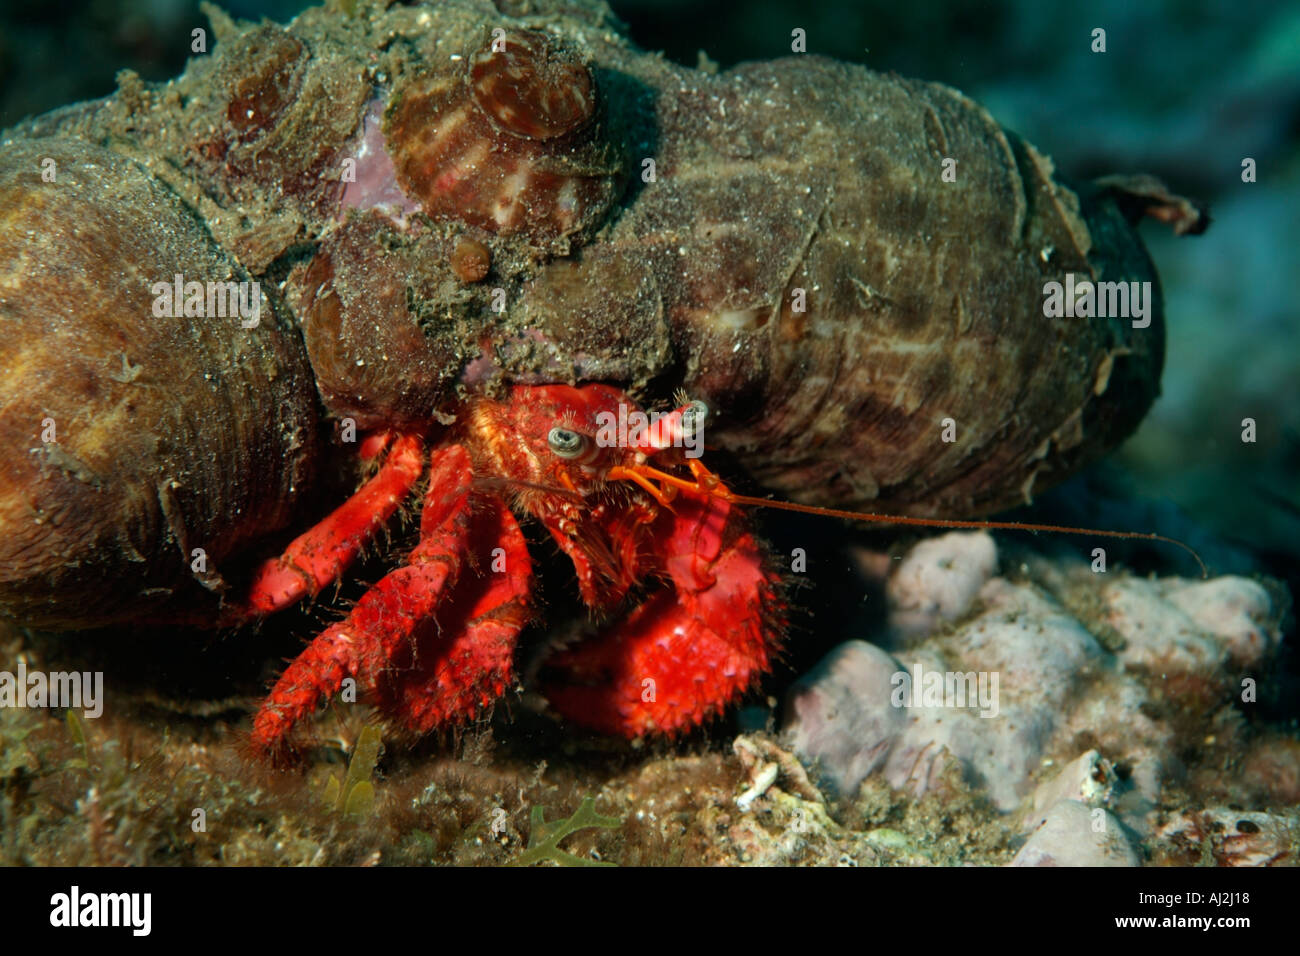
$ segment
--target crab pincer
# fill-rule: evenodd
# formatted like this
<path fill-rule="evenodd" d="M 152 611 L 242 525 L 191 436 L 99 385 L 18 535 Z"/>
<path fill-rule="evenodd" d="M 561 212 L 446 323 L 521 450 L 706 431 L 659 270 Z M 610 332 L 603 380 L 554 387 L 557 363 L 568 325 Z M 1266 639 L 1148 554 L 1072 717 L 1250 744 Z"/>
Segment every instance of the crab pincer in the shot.
<path fill-rule="evenodd" d="M 603 733 L 632 737 L 655 733 L 674 735 L 697 726 L 735 701 L 769 670 L 785 633 L 785 610 L 779 579 L 768 553 L 753 532 L 748 516 L 727 499 L 725 489 L 695 457 L 686 459 L 696 479 L 687 480 L 648 464 L 652 455 L 677 459 L 684 441 L 696 437 L 708 410 L 704 403 L 694 400 L 646 425 L 629 445 L 639 452 L 636 463 L 610 468 L 608 478 L 633 482 L 651 494 L 662 506 L 648 535 L 654 576 L 667 582 L 622 620 L 608 626 L 595 638 L 551 656 L 544 672 L 543 692 L 552 705 L 571 722 Z"/>

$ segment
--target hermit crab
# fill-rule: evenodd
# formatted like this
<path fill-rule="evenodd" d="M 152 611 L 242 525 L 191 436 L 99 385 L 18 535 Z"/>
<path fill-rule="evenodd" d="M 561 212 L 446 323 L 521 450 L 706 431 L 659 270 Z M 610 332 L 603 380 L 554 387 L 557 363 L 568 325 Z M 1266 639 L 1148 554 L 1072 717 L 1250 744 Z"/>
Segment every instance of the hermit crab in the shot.
<path fill-rule="evenodd" d="M 804 54 L 716 73 L 683 68 L 636 49 L 597 0 L 445 0 L 404 6 L 361 2 L 308 10 L 287 26 L 237 23 L 210 7 L 211 34 L 178 80 L 153 86 L 126 72 L 115 95 L 32 119 L 5 133 L 0 161 L 0 612 L 30 627 L 72 631 L 141 620 L 218 627 L 246 624 L 324 590 L 408 501 L 420 500 L 421 543 L 285 670 L 253 722 L 256 746 L 274 752 L 350 677 L 394 720 L 422 732 L 474 717 L 513 685 L 515 636 L 538 613 L 520 515 L 533 519 L 572 561 L 582 599 L 599 620 L 595 638 L 556 650 L 538 673 L 543 694 L 568 721 L 626 737 L 685 731 L 736 701 L 771 664 L 784 638 L 782 581 L 735 480 L 805 505 L 957 519 L 1015 505 L 1104 453 L 1134 429 L 1156 394 L 1165 343 L 1158 281 L 1133 224 L 1147 214 L 1194 232 L 1205 222 L 1197 208 L 1141 176 L 1067 186 L 1047 159 L 958 92 Z M 1141 313 L 1044 309 L 1045 288 L 1077 282 L 1148 291 Z M 352 475 L 357 492 L 309 529 L 301 504 L 325 474 Z M 726 484 L 705 462 L 730 462 Z"/>

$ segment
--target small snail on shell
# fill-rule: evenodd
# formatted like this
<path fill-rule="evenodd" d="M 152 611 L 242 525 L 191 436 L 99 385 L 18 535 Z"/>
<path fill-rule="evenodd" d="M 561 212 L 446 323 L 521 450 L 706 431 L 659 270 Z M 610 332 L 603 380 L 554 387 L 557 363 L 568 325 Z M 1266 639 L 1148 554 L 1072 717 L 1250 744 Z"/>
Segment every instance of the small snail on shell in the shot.
<path fill-rule="evenodd" d="M 460 61 L 460 71 L 416 78 L 395 92 L 385 116 L 385 136 L 401 187 L 432 219 L 457 221 L 504 236 L 523 234 L 541 246 L 562 237 L 589 233 L 600 225 L 622 189 L 624 163 L 618 146 L 605 133 L 598 92 L 592 71 L 555 37 L 538 31 L 497 29 L 487 46 Z"/>

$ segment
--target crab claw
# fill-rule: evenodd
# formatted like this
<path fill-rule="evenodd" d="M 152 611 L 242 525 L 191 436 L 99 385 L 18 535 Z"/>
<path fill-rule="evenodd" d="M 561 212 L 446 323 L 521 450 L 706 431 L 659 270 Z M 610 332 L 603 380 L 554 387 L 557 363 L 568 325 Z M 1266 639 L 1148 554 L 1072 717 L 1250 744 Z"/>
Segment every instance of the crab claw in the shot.
<path fill-rule="evenodd" d="M 566 720 L 602 733 L 634 737 L 655 733 L 675 734 L 691 729 L 728 706 L 770 668 L 784 632 L 785 609 L 778 578 L 743 514 L 724 498 L 700 490 L 679 490 L 672 510 L 661 511 L 650 534 L 660 572 L 671 581 L 623 619 L 613 622 L 595 638 L 549 657 L 542 672 L 543 694 Z"/>

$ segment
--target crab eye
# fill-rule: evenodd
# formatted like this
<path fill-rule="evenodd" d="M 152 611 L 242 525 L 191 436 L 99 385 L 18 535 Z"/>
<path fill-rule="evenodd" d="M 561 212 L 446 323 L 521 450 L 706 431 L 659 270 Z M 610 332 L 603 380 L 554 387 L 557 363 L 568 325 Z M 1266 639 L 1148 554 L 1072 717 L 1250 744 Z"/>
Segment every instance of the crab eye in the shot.
<path fill-rule="evenodd" d="M 704 401 L 696 399 L 690 402 L 682 414 L 681 425 L 684 435 L 692 437 L 699 432 L 709 412 L 709 407 Z"/>
<path fill-rule="evenodd" d="M 586 437 L 579 433 L 569 429 L 557 426 L 552 428 L 548 434 L 547 439 L 550 450 L 559 457 L 567 459 L 577 458 L 583 454 L 586 449 L 587 443 Z"/>

